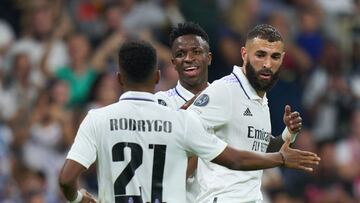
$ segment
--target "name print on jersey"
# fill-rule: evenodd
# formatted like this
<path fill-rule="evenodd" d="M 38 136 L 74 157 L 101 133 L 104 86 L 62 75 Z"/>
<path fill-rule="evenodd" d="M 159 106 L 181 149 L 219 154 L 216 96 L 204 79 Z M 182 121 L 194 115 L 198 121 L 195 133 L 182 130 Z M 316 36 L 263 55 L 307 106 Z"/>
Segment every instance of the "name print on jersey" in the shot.
<path fill-rule="evenodd" d="M 160 132 L 171 133 L 172 131 L 172 122 L 168 121 L 158 120 L 137 120 L 129 118 L 122 118 L 118 119 L 110 119 L 109 121 L 110 125 L 110 129 L 111 131 L 124 130 L 133 131 L 148 132 L 152 132 L 152 131 L 156 132 Z"/>
<path fill-rule="evenodd" d="M 255 139 L 253 143 L 252 148 L 253 151 L 257 151 L 266 152 L 271 137 L 271 133 L 267 132 L 262 129 L 262 130 L 257 129 L 253 126 L 248 126 L 248 138 L 250 138 Z"/>

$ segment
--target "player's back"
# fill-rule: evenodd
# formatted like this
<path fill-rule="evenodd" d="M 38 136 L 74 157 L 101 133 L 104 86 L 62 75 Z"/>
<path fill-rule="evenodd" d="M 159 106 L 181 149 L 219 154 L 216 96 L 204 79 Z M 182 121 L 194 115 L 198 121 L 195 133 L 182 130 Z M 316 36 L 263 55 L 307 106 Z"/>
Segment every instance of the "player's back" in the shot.
<path fill-rule="evenodd" d="M 119 102 L 100 109 L 90 111 L 88 115 L 93 125 L 94 144 L 97 152 L 97 161 L 99 188 L 99 202 L 166 202 L 170 203 L 185 202 L 185 177 L 187 161 L 187 153 L 195 153 L 210 160 L 219 154 L 221 146 L 214 150 L 214 145 L 207 146 L 203 141 L 214 144 L 213 140 L 202 140 L 196 136 L 190 138 L 186 137 L 190 130 L 195 133 L 204 134 L 200 122 L 189 113 L 184 111 L 174 111 L 157 103 L 153 94 L 146 93 L 136 94 L 132 92 L 123 94 Z M 208 139 L 210 136 L 199 136 Z"/>

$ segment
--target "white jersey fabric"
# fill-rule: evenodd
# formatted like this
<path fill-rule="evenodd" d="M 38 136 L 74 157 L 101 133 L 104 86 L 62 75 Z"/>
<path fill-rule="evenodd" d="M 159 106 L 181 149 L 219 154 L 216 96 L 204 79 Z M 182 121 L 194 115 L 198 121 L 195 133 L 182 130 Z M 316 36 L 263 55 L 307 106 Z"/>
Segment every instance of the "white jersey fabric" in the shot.
<path fill-rule="evenodd" d="M 193 97 L 195 96 L 194 94 L 186 89 L 181 85 L 179 81 L 178 81 L 176 86 L 173 88 L 166 91 L 160 91 L 154 94 L 157 97 L 158 101 L 159 104 L 170 107 L 170 108 L 175 110 L 179 109 L 179 108 Z"/>
<path fill-rule="evenodd" d="M 215 137 L 206 133 L 200 122 L 193 113 L 181 110 L 175 111 L 160 105 L 156 101 L 155 95 L 143 92 L 126 92 L 120 98 L 119 102 L 102 108 L 90 110 L 81 124 L 73 144 L 68 154 L 67 158 L 75 161 L 87 168 L 95 161 L 97 166 L 99 190 L 98 194 L 99 202 L 105 203 L 114 202 L 158 202 L 185 203 L 185 178 L 188 154 L 194 154 L 208 161 L 212 160 L 224 150 L 226 143 Z"/>
<path fill-rule="evenodd" d="M 170 107 L 172 109 L 176 110 L 178 109 L 193 97 L 196 96 L 191 92 L 189 91 L 181 85 L 179 81 L 178 81 L 176 86 L 173 88 L 166 91 L 160 91 L 155 94 L 158 100 L 159 104 Z M 192 176 L 187 178 L 186 181 L 186 199 L 187 203 L 192 203 L 194 202 L 196 197 L 199 193 L 200 192 L 199 187 L 196 176 L 197 172 L 197 170 L 195 170 L 192 175 Z"/>
<path fill-rule="evenodd" d="M 189 108 L 199 115 L 204 126 L 211 134 L 214 134 L 236 149 L 265 153 L 271 137 L 271 130 L 270 115 L 266 95 L 262 98 L 258 96 L 239 66 L 234 66 L 232 73 L 212 83 L 195 101 Z M 198 168 L 198 181 L 200 185 L 200 193 L 195 202 L 204 203 L 211 203 L 215 202 L 222 203 L 257 202 L 262 200 L 261 187 L 261 182 L 262 170 L 250 171 L 235 171 L 207 161 L 199 159 Z"/>

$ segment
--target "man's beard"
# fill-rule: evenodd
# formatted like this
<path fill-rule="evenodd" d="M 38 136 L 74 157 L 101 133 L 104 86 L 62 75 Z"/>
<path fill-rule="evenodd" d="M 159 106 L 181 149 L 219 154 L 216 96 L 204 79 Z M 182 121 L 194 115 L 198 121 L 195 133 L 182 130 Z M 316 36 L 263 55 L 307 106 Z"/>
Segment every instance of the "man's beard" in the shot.
<path fill-rule="evenodd" d="M 279 78 L 280 68 L 277 72 L 273 73 L 270 68 L 264 69 L 266 68 L 259 70 L 261 71 L 256 72 L 254 67 L 251 65 L 249 59 L 245 67 L 246 69 L 246 75 L 252 87 L 257 91 L 265 91 L 265 92 L 269 90 L 275 85 Z M 262 73 L 266 73 L 271 75 L 271 79 L 266 81 L 265 80 L 261 80 L 257 77 Z"/>

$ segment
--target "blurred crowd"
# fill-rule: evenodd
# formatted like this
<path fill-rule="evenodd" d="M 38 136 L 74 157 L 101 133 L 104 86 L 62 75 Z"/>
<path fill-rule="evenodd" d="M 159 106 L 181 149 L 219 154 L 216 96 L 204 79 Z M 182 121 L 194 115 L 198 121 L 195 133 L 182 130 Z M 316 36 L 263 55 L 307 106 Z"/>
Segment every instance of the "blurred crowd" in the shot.
<path fill-rule="evenodd" d="M 274 135 L 281 134 L 284 125 L 282 120 L 285 104 L 290 104 L 293 110 L 301 112 L 305 127 L 298 137 L 294 147 L 317 152 L 323 160 L 313 173 L 305 173 L 293 170 L 271 169 L 264 172 L 263 189 L 266 202 L 281 203 L 291 202 L 300 203 L 335 203 L 360 202 L 360 0 L 129 0 L 1 0 L 0 5 L 0 203 L 59 203 L 65 201 L 58 189 L 57 176 L 76 133 L 79 124 L 89 109 L 101 107 L 117 101 L 121 93 L 114 75 L 117 70 L 116 51 L 124 41 L 130 39 L 143 39 L 151 42 L 157 49 L 162 78 L 156 90 L 166 90 L 175 85 L 179 77 L 171 64 L 171 55 L 168 39 L 170 28 L 180 22 L 191 21 L 199 23 L 209 34 L 213 61 L 209 69 L 209 82 L 231 73 L 233 65 L 241 65 L 240 49 L 247 31 L 256 24 L 267 23 L 276 27 L 284 37 L 286 53 L 279 82 L 268 94 Z M 96 194 L 96 170 L 93 166 L 82 178 L 81 184 Z"/>

